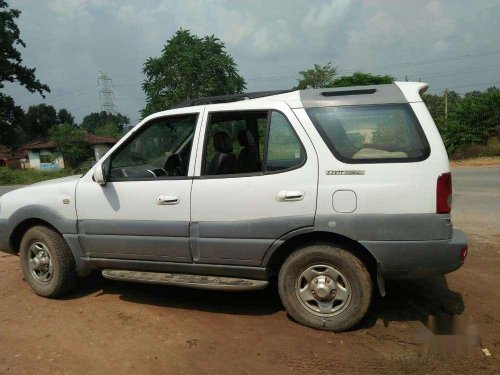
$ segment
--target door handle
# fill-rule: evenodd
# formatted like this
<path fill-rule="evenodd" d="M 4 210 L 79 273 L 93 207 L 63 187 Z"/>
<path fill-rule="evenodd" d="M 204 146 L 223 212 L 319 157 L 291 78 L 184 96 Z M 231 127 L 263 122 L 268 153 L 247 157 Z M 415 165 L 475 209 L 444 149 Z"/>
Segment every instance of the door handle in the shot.
<path fill-rule="evenodd" d="M 175 205 L 179 203 L 180 202 L 180 198 L 178 196 L 160 195 L 157 199 L 157 205 Z"/>
<path fill-rule="evenodd" d="M 277 195 L 277 201 L 279 202 L 292 201 L 300 201 L 304 199 L 305 192 L 301 191 L 279 191 Z"/>

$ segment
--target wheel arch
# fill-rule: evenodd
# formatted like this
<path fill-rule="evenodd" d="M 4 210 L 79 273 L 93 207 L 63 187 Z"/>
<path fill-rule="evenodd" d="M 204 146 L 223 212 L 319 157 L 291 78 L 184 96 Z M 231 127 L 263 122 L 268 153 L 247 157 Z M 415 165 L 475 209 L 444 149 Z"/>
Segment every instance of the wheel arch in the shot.
<path fill-rule="evenodd" d="M 48 227 L 61 234 L 59 230 L 50 223 L 45 220 L 38 218 L 29 218 L 17 224 L 14 228 L 9 238 L 9 242 L 11 249 L 14 254 L 18 254 L 20 250 L 20 246 L 22 238 L 27 231 L 31 228 L 38 226 L 44 226 Z"/>
<path fill-rule="evenodd" d="M 262 266 L 268 269 L 269 275 L 276 275 L 287 257 L 299 249 L 310 244 L 326 243 L 327 244 L 337 245 L 343 248 L 359 258 L 367 268 L 372 277 L 376 277 L 377 269 L 377 260 L 370 251 L 357 241 L 343 235 L 334 232 L 318 231 L 298 231 L 294 236 L 289 236 L 285 239 L 278 240 L 272 248 L 267 253 L 263 261 Z"/>
<path fill-rule="evenodd" d="M 52 228 L 62 235 L 65 234 L 77 234 L 76 217 L 72 220 L 64 217 L 61 214 L 54 210 L 40 205 L 27 205 L 14 212 L 9 218 L 7 223 L 10 230 L 9 242 L 12 252 L 16 253 L 19 251 L 19 247 L 22 236 L 29 228 L 38 224 L 48 226 Z"/>

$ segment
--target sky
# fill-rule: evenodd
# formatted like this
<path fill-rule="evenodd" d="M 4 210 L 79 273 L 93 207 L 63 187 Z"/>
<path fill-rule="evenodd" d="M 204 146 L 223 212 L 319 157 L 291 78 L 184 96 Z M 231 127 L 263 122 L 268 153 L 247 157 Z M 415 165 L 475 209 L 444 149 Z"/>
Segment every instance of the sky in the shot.
<path fill-rule="evenodd" d="M 290 0 L 163 0 L 124 1 L 98 0 L 10 0 L 8 5 L 23 11 L 17 22 L 26 45 L 21 51 L 25 65 L 36 68 L 36 76 L 52 89 L 45 100 L 38 94 L 32 94 L 17 85 L 7 85 L 3 91 L 10 95 L 24 108 L 44 102 L 52 105 L 57 109 L 66 108 L 80 121 L 87 113 L 100 111 L 98 76 L 102 70 L 112 79 L 117 111 L 130 117 L 133 125 L 140 120 L 139 110 L 145 106 L 145 97 L 140 85 L 143 80 L 142 67 L 147 58 L 159 56 L 166 41 L 181 27 L 201 36 L 213 34 L 222 40 L 237 64 L 240 73 L 247 82 L 247 91 L 255 91 L 292 88 L 297 83 L 298 71 L 329 62 L 338 67 L 339 74 L 351 74 L 356 70 L 394 76 L 398 80 L 420 80 L 430 84 L 430 92 L 438 93 L 447 88 L 463 93 L 500 84 L 500 0 L 312 0 L 308 1 Z"/>

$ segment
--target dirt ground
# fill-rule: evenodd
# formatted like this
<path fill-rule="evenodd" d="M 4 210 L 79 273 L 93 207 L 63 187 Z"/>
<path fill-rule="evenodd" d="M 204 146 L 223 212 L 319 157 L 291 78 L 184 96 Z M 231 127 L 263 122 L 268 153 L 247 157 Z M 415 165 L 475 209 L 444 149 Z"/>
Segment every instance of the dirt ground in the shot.
<path fill-rule="evenodd" d="M 492 224 L 489 217 L 467 208 L 466 202 L 475 199 L 487 199 L 484 209 L 498 210 L 498 185 L 493 181 L 492 192 L 475 191 L 467 186 L 478 179 L 473 175 L 457 188 L 457 209 L 454 219 L 456 227 L 466 230 L 470 243 L 467 263 L 459 270 L 442 278 L 388 283 L 386 298 L 375 297 L 367 317 L 350 332 L 338 334 L 314 330 L 298 325 L 288 317 L 281 304 L 275 288 L 257 292 L 237 293 L 214 292 L 108 281 L 97 275 L 83 281 L 78 290 L 61 300 L 48 300 L 35 296 L 23 280 L 18 260 L 15 256 L 0 255 L 0 374 L 186 374 L 190 373 L 245 374 L 400 374 L 498 374 L 500 370 L 500 239 L 499 214 Z M 496 169 L 494 178 L 500 178 L 500 169 Z M 481 349 L 487 349 L 491 355 L 487 357 Z"/>
<path fill-rule="evenodd" d="M 500 157 L 496 156 L 498 157 L 484 157 L 476 158 L 461 160 L 454 160 L 449 163 L 453 167 L 477 167 L 500 166 Z"/>

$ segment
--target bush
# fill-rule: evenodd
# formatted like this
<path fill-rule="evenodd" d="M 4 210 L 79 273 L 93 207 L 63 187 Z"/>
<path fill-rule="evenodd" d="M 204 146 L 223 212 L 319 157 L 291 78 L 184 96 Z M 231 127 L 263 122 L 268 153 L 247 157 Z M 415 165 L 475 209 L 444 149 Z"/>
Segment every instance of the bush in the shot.
<path fill-rule="evenodd" d="M 500 156 L 500 137 L 492 137 L 488 142 L 486 146 L 485 152 L 485 156 L 492 156 L 490 157 L 496 156 Z"/>
<path fill-rule="evenodd" d="M 500 156 L 500 137 L 494 137 L 489 139 L 486 145 L 480 144 L 475 144 L 465 145 L 457 148 L 454 152 L 450 153 L 450 158 L 455 160 L 460 159 L 467 159 L 481 157 L 491 157 Z"/>
<path fill-rule="evenodd" d="M 42 171 L 31 169 L 11 169 L 4 167 L 0 167 L 0 185 L 6 185 L 29 184 L 42 181 L 68 176 L 73 174 L 73 171 L 66 169 L 62 169 L 58 171 Z"/>

